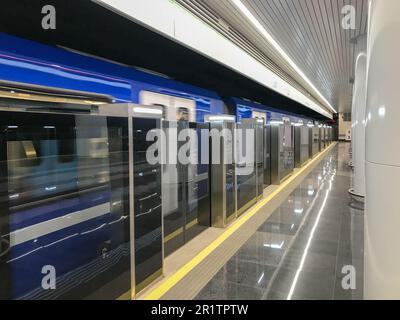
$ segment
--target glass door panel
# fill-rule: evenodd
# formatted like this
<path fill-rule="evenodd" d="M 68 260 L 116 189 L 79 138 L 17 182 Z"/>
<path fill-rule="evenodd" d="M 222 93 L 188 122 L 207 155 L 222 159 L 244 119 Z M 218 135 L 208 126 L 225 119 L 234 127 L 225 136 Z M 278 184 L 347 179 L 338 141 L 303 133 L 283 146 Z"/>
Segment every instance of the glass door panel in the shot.
<path fill-rule="evenodd" d="M 5 264 L 10 274 L 10 297 L 14 299 L 114 299 L 130 290 L 130 243 L 128 186 L 129 182 L 127 119 L 84 115 L 46 114 L 18 112 L 0 112 L 2 152 L 1 189 L 6 198 L 2 197 L 2 230 L 6 224 L 9 234 L 1 234 L 9 243 L 10 249 L 6 259 L 1 260 L 2 270 Z M 44 287 L 42 280 L 47 273 L 51 280 Z M 103 290 L 110 285 L 114 290 Z M 55 290 L 45 290 L 49 286 Z"/>
<path fill-rule="evenodd" d="M 294 133 L 293 126 L 286 123 L 280 126 L 280 135 L 282 139 L 280 147 L 280 166 L 281 170 L 280 175 L 281 180 L 288 176 L 289 174 L 293 172 L 294 168 Z"/>
<path fill-rule="evenodd" d="M 186 165 L 180 164 L 178 160 L 178 153 L 179 147 L 184 143 L 178 141 L 178 136 L 180 131 L 188 127 L 188 123 L 181 121 L 163 121 L 162 125 L 166 140 L 165 153 L 166 151 L 166 164 L 163 165 L 162 182 L 162 197 L 164 228 L 164 257 L 168 255 L 183 245 L 185 241 L 184 236 L 184 230 L 186 206 L 186 182 L 185 184 L 187 174 L 185 170 Z"/>
<path fill-rule="evenodd" d="M 152 130 L 160 128 L 160 120 L 154 119 L 133 118 L 133 131 L 134 185 L 135 238 L 135 270 L 136 292 L 140 291 L 156 278 L 162 275 L 163 260 L 162 243 L 162 216 L 161 193 L 161 164 L 150 164 L 146 157 L 147 149 L 155 142 L 151 141 L 146 141 L 147 134 Z"/>
<path fill-rule="evenodd" d="M 187 188 L 187 208 L 185 228 L 185 242 L 189 241 L 209 227 L 211 223 L 210 210 L 210 192 L 209 169 L 209 163 L 202 163 L 202 152 L 209 149 L 209 124 L 203 123 L 189 123 L 189 127 L 193 136 L 189 157 L 191 161 L 187 168 L 188 173 Z M 203 160 L 207 157 L 203 154 Z"/>
<path fill-rule="evenodd" d="M 256 175 L 255 152 L 255 145 L 254 122 L 248 122 L 243 120 L 242 123 L 238 123 L 237 128 L 236 140 L 237 146 L 236 180 L 237 182 L 237 210 L 239 216 L 241 214 L 255 202 L 257 194 Z M 248 131 L 252 131 L 252 135 L 248 135 Z"/>
<path fill-rule="evenodd" d="M 209 129 L 209 124 L 190 123 L 186 121 L 163 121 L 163 128 L 166 138 L 166 154 L 167 164 L 163 165 L 163 177 L 162 188 L 163 192 L 164 232 L 165 256 L 167 256 L 210 226 L 210 204 L 209 167 L 208 163 L 202 164 L 202 157 L 201 152 L 204 143 L 208 149 L 209 139 L 208 133 Z M 206 130 L 207 136 L 202 136 L 202 130 Z M 183 159 L 179 156 L 181 152 Z"/>

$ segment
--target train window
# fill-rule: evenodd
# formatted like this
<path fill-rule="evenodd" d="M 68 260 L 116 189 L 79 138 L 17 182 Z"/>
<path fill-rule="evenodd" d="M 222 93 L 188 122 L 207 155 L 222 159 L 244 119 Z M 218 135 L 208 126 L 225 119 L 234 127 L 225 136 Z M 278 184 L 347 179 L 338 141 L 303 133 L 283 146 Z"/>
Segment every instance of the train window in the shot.
<path fill-rule="evenodd" d="M 155 103 L 151 105 L 155 106 L 163 108 L 162 109 L 162 118 L 165 119 L 166 119 L 167 115 L 166 113 L 166 109 L 167 107 L 165 105 L 157 103 Z"/>
<path fill-rule="evenodd" d="M 144 105 L 148 105 L 163 106 L 163 117 L 165 120 L 174 121 L 179 120 L 192 122 L 196 121 L 196 102 L 190 99 L 177 97 L 175 96 L 163 94 L 147 91 L 140 91 L 139 103 Z"/>
<path fill-rule="evenodd" d="M 8 299 L 114 299 L 130 290 L 130 246 L 129 173 L 128 122 L 126 118 L 65 114 L 43 114 L 31 112 L 18 112 L 0 111 L 0 127 L 9 129 L 0 131 L 0 232 L 3 236 L 2 248 L 4 255 L 0 255 L 0 274 L 8 274 L 9 283 L 5 289 L 0 285 L 0 298 L 2 289 Z M 43 290 L 41 272 L 43 265 L 52 265 L 56 270 L 56 290 Z M 114 290 L 103 290 L 106 285 Z"/>
<path fill-rule="evenodd" d="M 7 152 L 13 161 L 10 164 L 10 166 L 15 168 L 20 167 L 32 167 L 41 165 L 42 160 L 41 145 L 35 141 L 24 140 L 22 141 L 7 141 Z"/>
<path fill-rule="evenodd" d="M 180 121 L 189 121 L 189 109 L 185 107 L 179 107 L 177 110 L 177 120 Z"/>
<path fill-rule="evenodd" d="M 75 141 L 71 140 L 72 139 L 68 139 L 66 140 L 58 140 L 58 159 L 60 163 L 68 163 L 74 161 L 76 151 L 75 148 Z"/>

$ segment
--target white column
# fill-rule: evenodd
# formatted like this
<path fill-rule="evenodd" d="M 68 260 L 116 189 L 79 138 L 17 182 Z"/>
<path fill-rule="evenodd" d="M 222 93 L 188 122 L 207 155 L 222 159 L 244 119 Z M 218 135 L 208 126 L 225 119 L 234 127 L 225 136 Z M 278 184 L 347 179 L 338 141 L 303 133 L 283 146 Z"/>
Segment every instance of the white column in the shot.
<path fill-rule="evenodd" d="M 400 10 L 400 0 L 372 0 L 370 4 L 370 15 L 368 41 L 367 83 L 367 114 L 366 137 L 366 192 L 365 225 L 365 274 L 364 295 L 366 299 L 400 299 L 400 253 L 399 249 L 400 241 L 400 148 L 398 142 L 400 135 Z"/>
<path fill-rule="evenodd" d="M 365 35 L 358 38 L 355 53 L 355 80 L 353 93 L 352 122 L 353 122 L 352 129 L 352 156 L 354 169 L 353 190 L 354 194 L 363 197 L 365 196 L 365 125 L 366 103 L 366 77 L 367 57 L 366 53 L 367 47 L 367 36 Z"/>

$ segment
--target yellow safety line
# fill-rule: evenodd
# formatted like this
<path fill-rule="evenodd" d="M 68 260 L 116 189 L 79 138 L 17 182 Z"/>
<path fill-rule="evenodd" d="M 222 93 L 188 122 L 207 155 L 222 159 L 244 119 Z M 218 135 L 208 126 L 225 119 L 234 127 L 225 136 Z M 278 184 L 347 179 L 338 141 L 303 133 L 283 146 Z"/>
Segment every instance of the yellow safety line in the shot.
<path fill-rule="evenodd" d="M 229 237 L 260 210 L 264 206 L 269 202 L 287 186 L 308 168 L 312 164 L 316 162 L 321 157 L 327 153 L 337 143 L 333 143 L 322 152 L 321 152 L 305 166 L 303 167 L 297 172 L 291 176 L 280 185 L 267 197 L 255 204 L 253 208 L 240 218 L 234 222 L 216 239 L 191 260 L 173 274 L 167 278 L 143 298 L 145 300 L 158 300 L 188 274 L 192 270 L 225 241 Z"/>

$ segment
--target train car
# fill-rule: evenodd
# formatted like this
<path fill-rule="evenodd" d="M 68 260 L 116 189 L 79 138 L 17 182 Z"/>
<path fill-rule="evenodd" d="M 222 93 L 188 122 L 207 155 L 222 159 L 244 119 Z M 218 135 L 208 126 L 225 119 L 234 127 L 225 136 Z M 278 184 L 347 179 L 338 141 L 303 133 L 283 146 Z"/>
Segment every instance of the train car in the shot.
<path fill-rule="evenodd" d="M 9 114 L 3 117 L 2 129 L 4 134 L 3 159 L 7 165 L 2 172 L 2 181 L 8 181 L 2 206 L 8 209 L 1 227 L 2 245 L 7 242 L 9 247 L 1 261 L 1 270 L 10 274 L 11 283 L 5 296 L 16 299 L 41 298 L 67 298 L 100 297 L 96 294 L 114 275 L 129 273 L 129 205 L 126 199 L 127 194 L 126 131 L 126 125 L 112 126 L 109 119 L 97 117 L 103 127 L 90 124 L 90 115 L 48 115 L 45 122 L 42 114 L 25 120 L 22 112 L 18 117 Z M 203 122 L 206 114 L 220 114 L 225 106 L 216 93 L 191 86 L 139 70 L 61 48 L 51 47 L 1 33 L 0 38 L 0 95 L 2 107 L 7 108 L 12 107 L 37 108 L 49 111 L 56 110 L 68 112 L 69 107 L 78 112 L 103 103 L 136 103 L 160 106 L 164 113 L 164 119 L 170 121 Z M 198 166 L 189 178 L 197 195 L 191 195 L 201 207 L 209 192 L 207 168 Z M 57 290 L 42 290 L 42 265 L 53 265 L 57 271 Z M 189 215 L 195 211 L 192 200 L 189 204 Z M 122 292 L 112 292 L 108 295 L 116 295 Z M 106 295 L 100 298 L 116 298 Z M 206 177 L 199 182 L 198 176 Z"/>
<path fill-rule="evenodd" d="M 100 104 L 136 104 L 159 107 L 168 128 L 184 123 L 186 127 L 198 130 L 209 125 L 204 123 L 206 115 L 226 114 L 226 103 L 214 92 L 175 81 L 165 76 L 119 64 L 64 48 L 52 47 L 0 33 L 0 105 L 2 114 L 0 118 L 1 132 L 1 217 L 7 217 L 0 222 L 1 250 L 7 242 L 6 253 L 0 252 L 0 273 L 10 275 L 11 282 L 4 291 L 0 284 L 0 296 L 7 290 L 6 297 L 16 299 L 43 298 L 115 298 L 123 292 L 104 290 L 113 278 L 123 284 L 120 288 L 130 289 L 130 244 L 128 166 L 128 124 L 121 118 L 93 116 L 86 114 Z M 164 242 L 171 242 L 171 252 L 211 223 L 204 213 L 209 210 L 209 165 L 190 165 L 183 168 L 168 166 L 162 167 L 162 201 L 164 220 Z M 247 118 L 258 118 L 265 125 L 273 119 L 287 116 L 275 109 L 242 99 L 230 98 L 228 103 L 239 122 Z M 44 265 L 54 266 L 57 271 L 57 290 L 44 290 L 42 283 Z M 144 191 L 140 210 L 145 214 L 155 206 L 159 208 L 158 196 Z M 42 111 L 28 118 L 23 112 L 15 114 L 4 110 L 22 107 L 27 110 Z M 138 180 L 155 173 L 151 167 L 143 168 L 138 173 Z M 152 241 L 153 233 L 147 233 L 139 240 L 145 244 Z M 143 137 L 144 129 L 136 126 L 137 137 Z M 183 187 L 187 196 L 183 202 L 181 198 Z M 298 121 L 291 114 L 289 121 Z"/>
<path fill-rule="evenodd" d="M 274 163 L 278 163 L 280 161 L 276 159 L 278 153 L 279 153 L 277 148 L 271 150 L 271 146 L 278 143 L 270 140 L 274 133 L 271 130 L 271 124 L 274 124 L 274 130 L 276 125 L 281 125 L 283 129 L 283 137 L 286 137 L 285 141 L 289 141 L 289 145 L 284 145 L 281 147 L 286 150 L 282 152 L 288 154 L 283 158 L 288 159 L 283 161 L 282 167 L 289 167 L 287 172 L 291 172 L 292 161 L 293 156 L 290 144 L 293 142 L 292 131 L 287 129 L 290 124 L 294 127 L 311 122 L 311 120 L 307 118 L 288 113 L 284 113 L 277 109 L 244 99 L 236 98 L 229 98 L 227 101 L 228 106 L 233 110 L 239 123 L 245 119 L 256 118 L 264 122 L 265 125 L 264 130 L 263 164 L 264 170 L 264 185 L 267 186 L 273 183 L 280 183 L 281 179 L 272 179 L 270 175 L 278 176 L 278 174 L 274 173 L 277 169 L 272 169 Z M 242 179 L 238 179 L 239 188 Z M 303 145 L 308 145 L 305 141 Z M 280 142 L 275 146 L 278 147 Z M 273 135 L 278 137 L 278 134 Z"/>
<path fill-rule="evenodd" d="M 48 46 L 31 41 L 0 33 L 0 65 L 2 73 L 2 78 L 0 84 L 11 91 L 13 86 L 18 88 L 21 84 L 25 87 L 46 89 L 47 88 L 67 90 L 74 92 L 106 95 L 114 103 L 121 103 L 128 102 L 147 105 L 159 105 L 166 108 L 165 120 L 186 120 L 200 122 L 204 122 L 204 114 L 221 114 L 224 109 L 224 103 L 216 93 L 172 80 L 164 76 L 157 75 L 130 67 L 114 63 L 95 57 L 89 56 L 67 49 Z"/>

